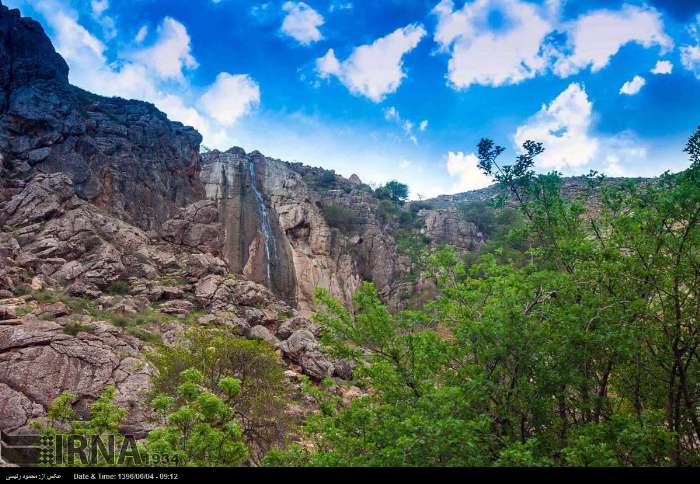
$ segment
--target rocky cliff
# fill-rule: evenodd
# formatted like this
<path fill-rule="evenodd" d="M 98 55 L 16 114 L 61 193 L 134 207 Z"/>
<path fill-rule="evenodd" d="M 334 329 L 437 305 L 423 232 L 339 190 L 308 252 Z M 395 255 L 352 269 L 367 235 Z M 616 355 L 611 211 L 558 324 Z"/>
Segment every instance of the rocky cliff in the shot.
<path fill-rule="evenodd" d="M 12 187 L 38 173 L 64 172 L 70 176 L 80 197 L 146 230 L 156 229 L 179 208 L 203 197 L 203 190 L 198 178 L 199 148 L 201 136 L 193 129 L 171 121 L 150 103 L 97 96 L 68 84 L 68 66 L 56 52 L 39 24 L 0 4 L 0 182 L 7 187 Z"/>
<path fill-rule="evenodd" d="M 329 377 L 348 378 L 352 368 L 323 354 L 316 339 L 319 328 L 270 290 L 246 277 L 257 278 L 281 294 L 295 295 L 295 268 L 291 251 L 281 244 L 287 225 L 264 211 L 274 206 L 266 187 L 278 177 L 266 163 L 238 163 L 246 171 L 239 176 L 241 234 L 235 240 L 257 240 L 257 250 L 267 258 L 247 255 L 243 265 L 232 271 L 227 261 L 237 261 L 228 227 L 233 217 L 226 190 L 209 201 L 200 178 L 199 134 L 170 120 L 149 104 L 95 96 L 68 85 L 66 63 L 57 55 L 38 23 L 0 5 L 0 431 L 27 432 L 33 420 L 45 417 L 51 400 L 66 390 L 75 393 L 73 408 L 81 415 L 108 384 L 116 386 L 118 403 L 129 410 L 123 429 L 141 436 L 155 425 L 146 403 L 153 370 L 143 355 L 152 344 L 177 345 L 189 325 L 220 328 L 231 335 L 264 340 L 275 348 L 292 388 L 302 372 L 317 380 Z"/>

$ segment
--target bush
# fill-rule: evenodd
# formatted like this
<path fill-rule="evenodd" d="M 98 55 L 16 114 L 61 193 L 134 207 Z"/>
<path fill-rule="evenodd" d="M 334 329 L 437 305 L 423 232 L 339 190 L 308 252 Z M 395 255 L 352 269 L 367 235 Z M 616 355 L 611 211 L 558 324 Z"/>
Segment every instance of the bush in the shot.
<path fill-rule="evenodd" d="M 390 200 L 396 203 L 403 204 L 408 199 L 409 189 L 407 185 L 394 180 L 393 180 L 377 188 L 374 192 L 375 196 L 381 200 Z"/>
<path fill-rule="evenodd" d="M 115 295 L 129 295 L 129 285 L 127 281 L 117 280 L 118 281 L 113 281 L 107 289 L 107 293 Z"/>
<path fill-rule="evenodd" d="M 231 377 L 222 377 L 214 389 L 204 386 L 204 377 L 200 371 L 191 368 L 181 372 L 178 381 L 179 385 L 175 396 L 161 394 L 152 400 L 154 411 L 161 417 L 162 426 L 148 433 L 145 446 L 149 454 L 168 456 L 169 460 L 179 465 L 198 466 L 236 466 L 241 464 L 249 457 L 249 451 L 243 439 L 240 423 L 236 417 L 235 401 L 241 390 L 241 381 Z"/>
<path fill-rule="evenodd" d="M 350 233 L 353 229 L 355 214 L 353 211 L 345 207 L 337 205 L 328 205 L 323 208 L 324 218 L 329 226 L 336 228 L 346 233 Z"/>
<path fill-rule="evenodd" d="M 222 394 L 218 386 L 222 377 L 230 377 L 240 380 L 241 390 L 231 402 L 231 406 L 239 416 L 244 437 L 260 452 L 264 452 L 271 447 L 283 443 L 290 422 L 285 412 L 288 399 L 288 392 L 283 372 L 274 349 L 262 341 L 232 338 L 219 330 L 208 330 L 194 327 L 187 331 L 185 344 L 181 347 L 169 347 L 162 345 L 146 356 L 159 372 L 153 380 L 153 393 L 178 396 L 178 382 L 183 371 L 192 368 L 202 373 L 202 385 L 221 398 Z M 254 453 L 253 459 L 260 457 Z"/>

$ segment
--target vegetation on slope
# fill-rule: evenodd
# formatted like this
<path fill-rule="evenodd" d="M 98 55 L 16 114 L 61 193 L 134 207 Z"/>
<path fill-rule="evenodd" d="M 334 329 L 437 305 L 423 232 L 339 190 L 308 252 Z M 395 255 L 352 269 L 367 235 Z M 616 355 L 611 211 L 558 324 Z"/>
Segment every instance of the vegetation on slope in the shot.
<path fill-rule="evenodd" d="M 327 405 L 306 423 L 306 437 L 313 445 L 293 446 L 267 454 L 268 465 L 428 465 L 562 465 L 591 466 L 700 465 L 700 359 L 698 355 L 700 298 L 700 129 L 687 143 L 692 167 L 680 174 L 665 174 L 653 185 L 624 184 L 604 189 L 600 213 L 592 218 L 579 203 L 560 196 L 561 179 L 557 174 L 537 175 L 531 170 L 536 156 L 542 152 L 542 145 L 528 142 L 514 164 L 505 166 L 498 161 L 503 150 L 486 139 L 479 146 L 482 170 L 494 176 L 507 194 L 517 200 L 527 223 L 518 235 L 528 247 L 524 264 L 505 263 L 488 253 L 468 267 L 448 248 L 433 255 L 430 268 L 440 284 L 440 297 L 423 310 L 390 314 L 371 284 L 365 284 L 355 297 L 354 315 L 323 291 L 317 294 L 324 308 L 318 318 L 325 328 L 325 341 L 334 352 L 356 361 L 358 383 L 373 390 L 348 406 Z M 594 186 L 599 180 L 593 175 L 589 179 Z"/>
<path fill-rule="evenodd" d="M 438 282 L 439 296 L 420 311 L 389 312 L 371 283 L 365 283 L 355 296 L 352 313 L 322 289 L 317 292 L 325 348 L 334 355 L 355 362 L 354 383 L 367 391 L 348 404 L 320 386 L 306 386 L 320 409 L 306 420 L 299 443 L 291 444 L 277 440 L 286 430 L 278 426 L 286 400 L 281 372 L 271 350 L 202 330 L 193 330 L 184 348 L 161 348 L 152 361 L 159 368 L 154 404 L 164 420 L 145 445 L 168 443 L 171 452 L 187 451 L 193 465 L 234 465 L 251 453 L 251 437 L 272 430 L 258 450 L 267 451 L 266 465 L 323 466 L 629 466 L 700 465 L 700 324 L 700 129 L 686 145 L 692 166 L 680 174 L 664 174 L 654 183 L 605 185 L 595 173 L 588 177 L 591 189 L 602 191 L 600 209 L 591 215 L 579 202 L 562 196 L 559 174 L 538 175 L 531 169 L 543 146 L 529 141 L 512 166 L 499 162 L 503 149 L 484 139 L 479 146 L 480 167 L 497 180 L 505 196 L 517 202 L 522 219 L 509 234 L 499 233 L 512 255 L 495 246 L 465 261 L 449 246 L 429 256 L 428 271 Z M 185 411 L 205 442 L 188 440 L 193 434 L 180 425 Z M 207 451 L 224 441 L 233 446 L 224 456 Z M 64 416 L 59 402 L 49 415 Z M 488 213 L 483 226 L 491 231 Z"/>

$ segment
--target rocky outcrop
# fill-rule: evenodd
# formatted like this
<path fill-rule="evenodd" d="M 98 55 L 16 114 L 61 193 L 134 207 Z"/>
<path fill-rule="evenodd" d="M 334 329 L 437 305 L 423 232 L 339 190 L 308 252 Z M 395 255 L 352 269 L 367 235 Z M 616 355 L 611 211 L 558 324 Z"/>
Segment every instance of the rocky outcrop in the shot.
<path fill-rule="evenodd" d="M 200 135 L 193 129 L 171 121 L 151 104 L 93 95 L 68 84 L 68 65 L 55 51 L 39 24 L 0 4 L 0 184 L 11 187 L 39 172 L 51 173 L 62 172 L 69 175 L 79 196 L 145 230 L 156 229 L 180 208 L 203 197 L 203 190 L 198 178 Z"/>
<path fill-rule="evenodd" d="M 477 251 L 485 241 L 484 235 L 480 232 L 475 224 L 466 220 L 455 208 L 448 208 L 446 209 L 422 210 L 419 215 L 423 221 L 424 225 L 423 233 L 427 235 L 434 246 L 445 245 L 450 245 L 462 251 Z"/>
<path fill-rule="evenodd" d="M 28 183 L 22 191 L 0 206 L 0 224 L 11 230 L 0 232 L 0 240 L 4 240 L 6 254 L 14 258 L 14 265 L 37 274 L 65 287 L 77 284 L 104 289 L 116 281 L 136 277 L 155 277 L 165 270 L 184 268 L 190 276 L 208 272 L 223 272 L 225 263 L 205 254 L 182 253 L 177 247 L 153 240 L 142 230 L 109 215 L 92 205 L 73 195 L 73 183 L 69 177 L 61 173 L 48 175 L 38 175 Z"/>
<path fill-rule="evenodd" d="M 373 281 L 388 301 L 396 294 L 396 277 L 400 270 L 394 240 L 377 217 L 377 201 L 357 177 L 351 182 L 335 175 L 334 179 L 345 189 L 320 191 L 308 181 L 321 176 L 311 168 L 265 157 L 257 152 L 247 154 L 240 148 L 233 148 L 225 152 L 213 151 L 203 155 L 201 174 L 208 198 L 217 202 L 224 231 L 224 256 L 231 268 L 268 287 L 303 310 L 312 309 L 314 289 L 324 287 L 350 307 L 352 296 L 363 279 Z M 337 230 L 329 225 L 324 215 L 324 208 L 330 205 L 341 206 L 353 214 L 354 226 L 351 232 Z M 270 224 L 266 229 L 261 205 L 268 214 Z M 267 280 L 268 254 L 271 279 Z M 266 251 L 266 230 L 268 235 L 269 246 Z M 256 189 L 262 197 L 256 197 Z"/>
<path fill-rule="evenodd" d="M 152 426 L 148 424 L 148 411 L 143 403 L 148 386 L 150 368 L 141 361 L 140 342 L 135 338 L 125 334 L 119 329 L 105 323 L 97 323 L 84 327 L 91 332 L 81 332 L 74 336 L 64 333 L 64 327 L 69 320 L 48 321 L 35 318 L 28 318 L 19 326 L 0 326 L 0 429 L 7 431 L 16 431 L 27 427 L 31 420 L 45 416 L 48 405 L 63 391 L 71 391 L 77 396 L 73 406 L 82 414 L 87 410 L 87 404 L 95 399 L 107 385 L 115 385 L 118 393 L 117 403 L 130 410 L 123 426 L 124 430 L 141 436 Z"/>
<path fill-rule="evenodd" d="M 264 286 L 229 272 L 224 261 L 199 247 L 189 247 L 187 234 L 202 233 L 202 227 L 217 227 L 218 213 L 208 201 L 186 208 L 164 224 L 173 241 L 164 240 L 120 220 L 74 195 L 73 182 L 66 174 L 38 174 L 0 205 L 0 253 L 3 260 L 0 285 L 0 430 L 23 432 L 32 421 L 46 416 L 49 403 L 65 390 L 75 393 L 74 410 L 85 416 L 89 405 L 108 384 L 117 387 L 117 402 L 129 411 L 123 430 L 143 436 L 154 424 L 146 405 L 152 370 L 142 354 L 153 337 L 167 344 L 178 344 L 186 330 L 180 320 L 223 329 L 232 335 L 264 340 L 278 349 L 281 364 L 317 379 L 333 376 L 351 377 L 343 364 L 333 362 L 323 354 L 317 341 L 318 328 Z M 127 321 L 140 321 L 136 332 L 127 332 Z M 38 298 L 48 291 L 54 300 L 44 301 Z M 108 314 L 110 320 L 99 319 Z"/>
<path fill-rule="evenodd" d="M 265 158 L 256 152 L 249 155 L 239 148 L 234 148 L 224 152 L 214 151 L 203 154 L 201 177 L 207 197 L 216 203 L 223 228 L 223 256 L 233 271 L 241 273 L 250 279 L 265 285 L 291 303 L 296 302 L 296 281 L 290 248 L 285 239 L 282 227 L 272 211 L 269 193 L 266 187 L 271 178 Z"/>

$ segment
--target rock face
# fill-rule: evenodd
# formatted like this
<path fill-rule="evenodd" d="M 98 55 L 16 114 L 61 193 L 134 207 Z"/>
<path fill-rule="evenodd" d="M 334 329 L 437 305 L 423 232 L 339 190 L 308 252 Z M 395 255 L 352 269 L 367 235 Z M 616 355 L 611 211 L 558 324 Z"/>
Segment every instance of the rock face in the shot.
<path fill-rule="evenodd" d="M 460 215 L 456 209 L 450 208 L 444 209 L 424 210 L 419 213 L 423 220 L 425 225 L 424 232 L 430 239 L 433 245 L 450 245 L 460 250 L 467 251 L 473 251 L 478 250 L 485 241 L 484 235 L 480 232 L 475 224 L 466 220 Z"/>
<path fill-rule="evenodd" d="M 309 168 L 265 157 L 257 152 L 247 154 L 240 148 L 233 148 L 225 152 L 213 151 L 203 155 L 201 174 L 208 198 L 217 202 L 224 230 L 224 256 L 231 268 L 268 287 L 302 309 L 312 308 L 314 290 L 318 287 L 329 289 L 334 296 L 349 305 L 362 279 L 372 280 L 384 295 L 389 296 L 394 289 L 393 282 L 397 259 L 393 240 L 377 221 L 374 213 L 376 201 L 365 192 L 360 182 L 343 181 L 349 188 L 348 192 L 336 191 L 323 194 L 308 184 L 304 176 Z M 352 235 L 330 228 L 322 210 L 327 204 L 344 204 L 357 215 L 357 229 Z"/>
<path fill-rule="evenodd" d="M 82 332 L 74 336 L 65 333 L 60 322 L 29 319 L 20 326 L 14 327 L 0 326 L 0 430 L 13 431 L 27 427 L 32 419 L 45 416 L 47 407 L 62 391 L 70 391 L 76 394 L 77 399 L 73 406 L 85 412 L 87 403 L 95 399 L 107 385 L 115 385 L 118 392 L 118 403 L 130 410 L 123 430 L 142 435 L 150 428 L 146 419 L 147 411 L 143 404 L 150 376 L 148 365 L 139 364 L 141 343 L 135 338 L 126 335 L 119 329 L 105 323 L 93 325 L 90 333 Z"/>
<path fill-rule="evenodd" d="M 163 240 L 106 213 L 75 195 L 71 178 L 62 173 L 36 175 L 21 191 L 9 195 L 0 189 L 7 201 L 0 203 L 0 423 L 0 430 L 26 432 L 32 420 L 46 417 L 48 405 L 64 390 L 77 395 L 72 407 L 81 415 L 86 415 L 88 406 L 108 384 L 117 388 L 117 403 L 130 410 L 122 430 L 142 436 L 155 425 L 146 404 L 152 369 L 143 357 L 146 343 L 111 321 L 157 312 L 160 316 L 139 329 L 169 344 L 177 344 L 186 328 L 177 321 L 196 318 L 198 325 L 219 327 L 234 336 L 262 339 L 280 350 L 280 362 L 317 379 L 335 375 L 349 378 L 345 365 L 333 363 L 321 352 L 317 339 L 317 328 L 264 286 L 229 272 L 223 260 L 185 242 L 218 225 L 218 213 L 208 201 L 194 203 L 163 224 L 173 240 Z M 38 295 L 47 290 L 66 301 L 41 302 Z M 121 295 L 108 294 L 119 282 Z M 111 314 L 114 320 L 99 320 L 105 314 Z M 86 312 L 85 307 L 97 308 L 97 313 Z"/>
<path fill-rule="evenodd" d="M 171 121 L 151 104 L 93 95 L 68 84 L 68 68 L 65 62 L 55 51 L 39 24 L 0 4 L 0 183 L 10 186 L 39 172 L 64 172 L 70 176 L 80 197 L 145 230 L 156 229 L 179 208 L 204 197 L 198 174 L 200 135 L 193 129 Z"/>
<path fill-rule="evenodd" d="M 208 198 L 216 203 L 223 228 L 223 256 L 233 271 L 238 272 L 255 281 L 265 285 L 290 302 L 296 301 L 296 280 L 290 247 L 285 241 L 283 229 L 272 210 L 268 186 L 275 174 L 271 173 L 264 157 L 255 151 L 249 155 L 239 148 L 233 148 L 223 153 L 216 151 L 203 154 L 201 177 Z"/>

